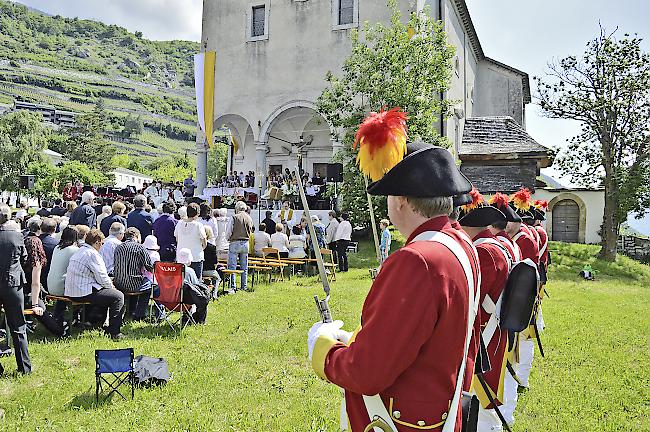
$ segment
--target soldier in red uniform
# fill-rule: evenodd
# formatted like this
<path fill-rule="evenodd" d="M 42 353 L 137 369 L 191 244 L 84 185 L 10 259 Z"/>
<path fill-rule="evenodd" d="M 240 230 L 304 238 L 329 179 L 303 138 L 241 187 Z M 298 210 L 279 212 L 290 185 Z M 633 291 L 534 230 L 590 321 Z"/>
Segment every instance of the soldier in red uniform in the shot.
<path fill-rule="evenodd" d="M 475 188 L 470 194 L 472 198 L 471 203 L 461 207 L 459 223 L 472 240 L 478 252 L 481 275 L 480 306 L 475 329 L 474 340 L 480 337 L 487 348 L 490 369 L 481 373 L 478 369 L 485 363 L 477 359 L 477 370 L 472 385 L 472 390 L 478 396 L 480 403 L 477 431 L 482 432 L 502 430 L 502 423 L 496 411 L 504 402 L 504 382 L 506 373 L 506 352 L 508 344 L 508 332 L 498 328 L 498 304 L 506 284 L 511 264 L 510 252 L 501 243 L 488 228 L 488 226 L 507 222 L 506 215 L 495 207 L 487 204 L 481 194 Z M 472 347 L 477 347 L 473 342 Z"/>
<path fill-rule="evenodd" d="M 62 196 L 64 202 L 72 201 L 76 201 L 78 195 L 78 191 L 76 187 L 74 186 L 73 186 L 72 182 L 67 182 L 66 186 L 65 186 L 63 191 Z"/>
<path fill-rule="evenodd" d="M 506 195 L 498 192 L 488 200 L 488 203 L 502 211 L 506 216 L 506 222 L 500 221 L 495 222 L 490 226 L 490 230 L 501 243 L 506 247 L 510 254 L 513 267 L 517 263 L 522 260 L 522 253 L 517 243 L 513 241 L 510 233 L 518 233 L 522 219 L 509 203 L 510 197 Z M 514 344 L 514 349 L 506 354 L 506 364 L 510 363 L 510 368 L 504 377 L 503 392 L 504 400 L 500 410 L 506 421 L 511 426 L 514 422 L 514 413 L 518 399 L 518 383 L 516 379 L 513 375 L 515 361 L 517 356 L 515 350 L 518 344 Z"/>
<path fill-rule="evenodd" d="M 381 177 L 371 177 L 375 182 L 367 189 L 370 194 L 388 196 L 389 217 L 395 226 L 407 239 L 405 246 L 388 257 L 373 283 L 362 308 L 361 327 L 352 335 L 339 329 L 342 323 L 316 323 L 309 332 L 308 345 L 313 367 L 318 376 L 344 389 L 348 427 L 341 427 L 355 432 L 364 432 L 367 427 L 398 432 L 427 430 L 434 431 L 461 431 L 459 400 L 474 316 L 474 299 L 479 273 L 473 246 L 460 231 L 451 227 L 448 216 L 452 209 L 452 197 L 469 191 L 472 185 L 459 171 L 450 153 L 444 149 L 423 144 L 409 145 L 408 154 Z M 364 151 L 362 137 L 360 155 Z"/>
<path fill-rule="evenodd" d="M 540 271 L 540 277 L 543 286 L 546 282 L 549 262 L 548 239 L 548 235 L 541 223 L 545 220 L 546 210 L 548 206 L 548 202 L 544 200 L 536 200 L 534 204 L 535 208 L 535 221 L 533 227 L 536 231 L 539 237 Z"/>
<path fill-rule="evenodd" d="M 521 251 L 522 259 L 530 259 L 537 267 L 539 264 L 539 245 L 536 231 L 527 226 L 527 223 L 532 223 L 534 217 L 531 213 L 532 204 L 530 190 L 523 188 L 511 196 L 511 205 L 523 220 L 516 232 L 510 233 L 514 242 L 518 245 Z M 534 349 L 535 341 L 533 337 L 534 333 L 529 329 L 521 333 L 518 348 L 518 362 L 515 362 L 514 367 L 520 384 L 519 391 L 523 391 L 529 387 L 529 379 L 534 353 Z"/>
<path fill-rule="evenodd" d="M 503 212 L 506 217 L 506 221 L 495 221 L 489 228 L 492 233 L 507 249 L 510 255 L 511 263 L 514 264 L 522 260 L 521 253 L 517 244 L 513 242 L 508 232 L 508 224 L 512 227 L 522 222 L 521 218 L 513 209 L 509 204 L 509 197 L 506 195 L 498 192 L 488 200 L 488 203 Z M 513 227 L 511 231 L 516 231 Z"/>

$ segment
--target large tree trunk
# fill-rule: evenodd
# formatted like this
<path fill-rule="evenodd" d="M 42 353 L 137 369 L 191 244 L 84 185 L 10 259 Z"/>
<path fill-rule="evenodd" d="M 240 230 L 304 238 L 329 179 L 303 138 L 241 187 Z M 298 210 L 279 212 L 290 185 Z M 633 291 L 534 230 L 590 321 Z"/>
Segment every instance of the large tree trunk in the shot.
<path fill-rule="evenodd" d="M 605 202 L 603 220 L 601 231 L 601 248 L 598 257 L 611 262 L 615 260 L 617 254 L 616 250 L 619 231 L 619 224 L 617 218 L 617 213 L 619 206 L 618 190 L 615 185 L 615 181 L 606 177 L 605 182 Z"/>

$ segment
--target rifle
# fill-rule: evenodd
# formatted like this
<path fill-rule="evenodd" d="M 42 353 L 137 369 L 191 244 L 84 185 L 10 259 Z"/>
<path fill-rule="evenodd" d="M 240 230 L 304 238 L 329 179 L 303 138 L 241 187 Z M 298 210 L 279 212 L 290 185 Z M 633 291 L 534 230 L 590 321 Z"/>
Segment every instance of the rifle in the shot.
<path fill-rule="evenodd" d="M 329 282 L 325 268 L 323 259 L 318 242 L 312 220 L 306 196 L 299 173 L 299 163 L 294 169 L 292 174 L 297 183 L 299 195 L 304 209 L 304 217 L 306 218 L 309 230 L 311 244 L 315 257 L 321 280 L 326 297 L 321 300 L 317 294 L 314 298 L 319 315 L 322 321 L 326 323 L 332 322 L 331 312 L 329 308 L 330 290 Z"/>

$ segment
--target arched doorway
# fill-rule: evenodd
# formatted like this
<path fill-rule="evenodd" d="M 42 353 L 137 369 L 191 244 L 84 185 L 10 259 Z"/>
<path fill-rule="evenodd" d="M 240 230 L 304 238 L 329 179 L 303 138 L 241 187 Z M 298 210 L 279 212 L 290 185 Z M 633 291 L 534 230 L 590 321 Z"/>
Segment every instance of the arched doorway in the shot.
<path fill-rule="evenodd" d="M 275 110 L 261 126 L 259 140 L 267 146 L 267 166 L 276 169 L 292 168 L 298 161 L 300 156 L 301 168 L 311 175 L 320 168 L 330 162 L 334 152 L 332 140 L 332 130 L 326 120 L 317 112 L 316 107 L 312 102 L 301 100 L 296 100 L 283 105 Z"/>
<path fill-rule="evenodd" d="M 563 199 L 554 205 L 552 213 L 552 239 L 556 241 L 569 242 L 575 243 L 579 242 L 580 220 L 580 209 L 578 205 L 574 200 L 568 199 Z"/>

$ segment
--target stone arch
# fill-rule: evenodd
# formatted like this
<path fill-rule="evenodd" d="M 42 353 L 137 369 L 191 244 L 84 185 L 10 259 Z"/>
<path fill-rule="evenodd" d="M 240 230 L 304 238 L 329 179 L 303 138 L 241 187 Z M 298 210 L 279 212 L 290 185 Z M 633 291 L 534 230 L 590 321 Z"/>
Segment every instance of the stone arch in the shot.
<path fill-rule="evenodd" d="M 292 100 L 278 107 L 272 112 L 261 126 L 259 136 L 259 142 L 263 143 L 267 143 L 272 127 L 281 114 L 293 108 L 304 108 L 312 110 L 313 112 L 318 113 L 317 107 L 315 103 L 307 100 Z M 328 127 L 331 134 L 334 131 L 328 123 Z"/>
<path fill-rule="evenodd" d="M 308 173 L 313 174 L 316 169 L 322 170 L 323 165 L 330 162 L 334 154 L 335 146 L 332 140 L 333 130 L 331 126 L 323 116 L 318 111 L 315 103 L 305 100 L 293 100 L 275 108 L 260 128 L 258 147 L 264 154 L 259 157 L 258 166 L 263 165 L 268 168 L 281 169 L 296 167 L 300 159 L 301 167 Z M 305 142 L 305 145 L 297 145 L 301 142 Z"/>
<path fill-rule="evenodd" d="M 553 219 L 552 215 L 553 209 L 558 203 L 565 200 L 569 200 L 575 202 L 579 210 L 579 220 L 578 243 L 585 243 L 586 239 L 587 211 L 587 207 L 584 201 L 577 194 L 569 192 L 563 192 L 554 197 L 549 203 L 546 221 L 546 230 L 549 235 L 549 239 L 553 240 L 552 236 L 553 230 Z"/>
<path fill-rule="evenodd" d="M 238 149 L 235 153 L 234 149 L 229 149 L 226 167 L 228 172 L 234 169 L 239 169 L 242 162 L 246 157 L 251 158 L 255 158 L 255 138 L 253 125 L 243 116 L 236 114 L 223 114 L 214 121 L 214 128 L 215 132 L 223 127 L 227 128 L 235 139 L 238 145 Z"/>

